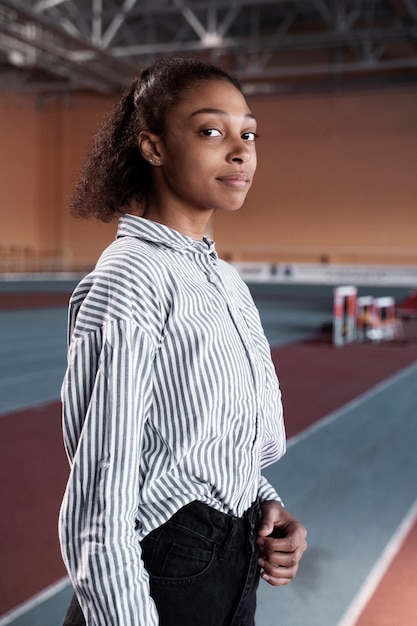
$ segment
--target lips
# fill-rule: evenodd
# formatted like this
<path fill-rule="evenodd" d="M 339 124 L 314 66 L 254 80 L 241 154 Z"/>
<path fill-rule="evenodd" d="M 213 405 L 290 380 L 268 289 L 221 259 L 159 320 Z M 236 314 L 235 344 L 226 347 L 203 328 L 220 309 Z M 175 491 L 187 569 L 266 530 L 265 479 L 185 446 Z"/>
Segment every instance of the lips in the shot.
<path fill-rule="evenodd" d="M 217 180 L 224 184 L 233 188 L 241 189 L 245 188 L 249 185 L 250 181 L 249 176 L 245 173 L 239 172 L 235 172 L 237 173 L 233 173 L 218 177 Z"/>

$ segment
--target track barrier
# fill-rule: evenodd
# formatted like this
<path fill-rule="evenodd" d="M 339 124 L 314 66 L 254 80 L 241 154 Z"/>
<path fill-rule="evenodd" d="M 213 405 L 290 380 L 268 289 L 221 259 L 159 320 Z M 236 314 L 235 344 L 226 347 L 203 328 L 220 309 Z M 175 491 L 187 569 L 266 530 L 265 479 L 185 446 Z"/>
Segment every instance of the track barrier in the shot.
<path fill-rule="evenodd" d="M 339 286 L 334 289 L 333 316 L 333 345 L 338 346 L 354 342 L 371 341 L 391 341 L 401 334 L 402 324 L 396 316 L 396 307 L 394 298 L 390 296 L 382 297 L 362 296 L 358 298 L 356 286 Z"/>

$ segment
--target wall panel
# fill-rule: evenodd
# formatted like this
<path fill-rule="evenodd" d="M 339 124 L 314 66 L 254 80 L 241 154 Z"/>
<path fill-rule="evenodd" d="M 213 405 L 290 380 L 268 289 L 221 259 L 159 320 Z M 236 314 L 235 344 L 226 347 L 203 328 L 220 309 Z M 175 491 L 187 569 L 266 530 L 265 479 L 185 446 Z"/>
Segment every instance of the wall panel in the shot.
<path fill-rule="evenodd" d="M 38 112 L 36 104 L 33 99 L 11 94 L 0 97 L 0 174 L 1 178 L 0 193 L 1 222 L 0 235 L 0 244 L 2 251 L 15 250 L 20 248 L 31 249 L 36 248 L 38 244 L 37 235 L 37 201 L 39 189 L 39 184 L 37 167 L 38 159 Z"/>
<path fill-rule="evenodd" d="M 259 164 L 255 183 L 239 216 L 217 215 L 214 224 L 214 233 L 219 249 L 232 258 L 312 261 L 323 260 L 360 263 L 417 263 L 416 233 L 417 229 L 416 195 L 417 191 L 416 161 L 417 139 L 417 91 L 402 91 L 252 100 L 251 106 L 259 121 L 261 137 L 258 144 Z"/>
<path fill-rule="evenodd" d="M 217 214 L 210 225 L 220 254 L 236 260 L 253 260 L 394 264 L 417 264 L 417 183 L 416 168 L 417 138 L 417 89 L 408 88 L 392 91 L 255 98 L 248 101 L 258 119 L 261 137 L 258 143 L 259 164 L 256 178 L 244 207 L 235 214 Z M 102 96 L 75 94 L 40 101 L 34 97 L 2 94 L 0 98 L 0 162 L 2 181 L 0 191 L 1 219 L 0 242 L 3 252 L 10 247 L 35 250 L 40 256 L 56 258 L 62 266 L 82 269 L 91 266 L 100 252 L 114 237 L 115 224 L 75 220 L 67 212 L 68 200 L 87 146 L 112 101 Z"/>

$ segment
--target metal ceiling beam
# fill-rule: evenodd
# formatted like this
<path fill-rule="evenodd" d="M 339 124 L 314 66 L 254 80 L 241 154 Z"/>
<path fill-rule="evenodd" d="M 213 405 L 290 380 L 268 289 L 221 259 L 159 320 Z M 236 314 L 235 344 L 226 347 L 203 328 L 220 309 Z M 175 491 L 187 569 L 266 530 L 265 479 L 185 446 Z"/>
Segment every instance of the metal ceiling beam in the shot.
<path fill-rule="evenodd" d="M 129 13 L 135 4 L 136 4 L 137 0 L 125 0 L 125 1 L 119 12 L 114 16 L 111 23 L 102 37 L 100 43 L 104 48 L 108 48 L 111 42 L 114 38 L 117 32 L 126 21 Z"/>
<path fill-rule="evenodd" d="M 37 66 L 48 70 L 51 74 L 63 75 L 78 81 L 83 85 L 106 92 L 118 89 L 137 73 L 137 68 L 130 64 L 117 58 L 88 41 L 67 32 L 44 16 L 40 16 L 36 13 L 18 3 L 7 0 L 1 0 L 0 5 L 0 48 L 7 52 L 13 51 L 13 41 L 22 56 L 19 63 L 24 64 L 26 55 L 28 65 Z M 74 59 L 80 50 L 90 52 L 89 63 L 80 66 Z"/>
<path fill-rule="evenodd" d="M 377 79 L 396 70 L 411 80 L 417 80 L 417 0 L 208 0 L 40 0 L 0 0 L 0 48 L 6 52 L 11 60 L 26 57 L 34 72 L 37 68 L 61 85 L 63 76 L 70 88 L 85 87 L 107 91 L 119 90 L 142 67 L 161 55 L 190 52 L 219 60 L 245 80 L 272 81 L 294 79 L 298 84 L 306 77 L 369 75 Z M 43 89 L 45 78 L 43 74 L 39 79 Z"/>

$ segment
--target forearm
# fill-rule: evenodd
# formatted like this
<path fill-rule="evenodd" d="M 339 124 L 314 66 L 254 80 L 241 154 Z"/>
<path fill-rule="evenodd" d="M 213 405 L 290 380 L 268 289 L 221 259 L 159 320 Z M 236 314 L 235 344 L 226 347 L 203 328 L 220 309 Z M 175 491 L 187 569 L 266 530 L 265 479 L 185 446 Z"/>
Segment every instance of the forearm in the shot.
<path fill-rule="evenodd" d="M 60 514 L 60 541 L 64 560 L 89 626 L 102 626 L 107 623 L 116 626 L 156 626 L 159 622 L 149 591 L 148 576 L 141 559 L 140 543 L 135 529 L 140 485 L 140 459 L 143 430 L 149 403 L 152 349 L 145 336 L 129 323 L 119 322 L 103 326 L 103 341 L 99 343 L 100 356 L 92 358 L 92 343 L 89 335 L 74 344 L 63 390 L 64 435 L 71 464 L 71 470 Z M 143 381 L 144 387 L 138 387 L 137 380 Z"/>
<path fill-rule="evenodd" d="M 148 577 L 141 558 L 139 541 L 135 538 L 133 527 L 127 542 L 122 545 L 118 539 L 113 544 L 111 527 L 107 533 L 103 530 L 101 522 L 92 518 L 90 524 L 86 526 L 84 516 L 76 516 L 77 504 L 71 494 L 71 490 L 67 489 L 60 516 L 60 539 L 63 558 L 86 620 L 87 626 L 102 626 L 108 624 L 119 626 L 135 626 L 139 625 L 158 626 L 158 616 L 149 591 Z"/>

